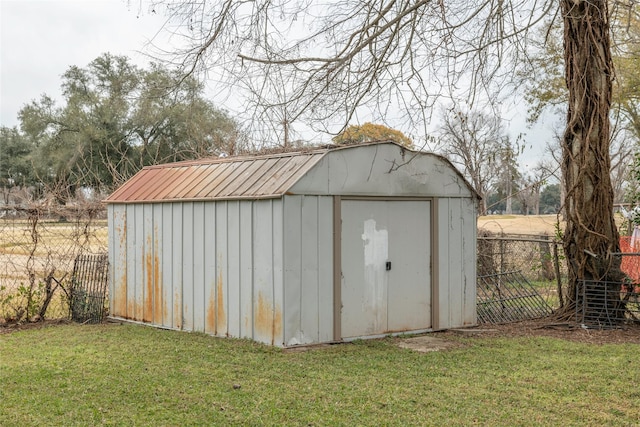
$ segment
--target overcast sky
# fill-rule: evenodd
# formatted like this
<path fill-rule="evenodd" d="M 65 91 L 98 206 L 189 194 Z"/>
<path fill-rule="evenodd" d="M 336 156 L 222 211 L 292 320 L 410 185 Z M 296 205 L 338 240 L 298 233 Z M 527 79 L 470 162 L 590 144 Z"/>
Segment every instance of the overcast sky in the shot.
<path fill-rule="evenodd" d="M 72 65 L 85 67 L 94 59 L 106 52 L 128 56 L 138 65 L 145 67 L 151 60 L 142 53 L 146 43 L 160 33 L 166 17 L 150 13 L 142 4 L 144 0 L 0 0 L 0 125 L 9 127 L 18 126 L 17 113 L 23 106 L 45 93 L 61 103 L 60 87 L 62 74 Z M 517 112 L 511 111 L 508 117 L 503 117 L 513 139 L 520 132 L 527 132 L 524 166 L 529 168 L 541 157 L 544 142 L 550 138 L 550 125 L 539 124 L 534 130 L 526 129 L 524 121 L 526 106 L 520 105 Z M 155 41 L 161 45 L 162 35 Z M 315 140 L 320 135 L 312 135 L 310 139 Z"/>
<path fill-rule="evenodd" d="M 143 49 L 146 42 L 154 37 L 163 25 L 164 17 L 138 10 L 141 0 L 43 0 L 0 0 L 0 125 L 11 127 L 18 125 L 17 114 L 21 107 L 45 93 L 57 99 L 61 96 L 60 91 L 61 75 L 72 65 L 83 67 L 103 53 L 121 54 L 130 57 L 136 64 L 144 66 L 150 61 L 139 52 Z"/>

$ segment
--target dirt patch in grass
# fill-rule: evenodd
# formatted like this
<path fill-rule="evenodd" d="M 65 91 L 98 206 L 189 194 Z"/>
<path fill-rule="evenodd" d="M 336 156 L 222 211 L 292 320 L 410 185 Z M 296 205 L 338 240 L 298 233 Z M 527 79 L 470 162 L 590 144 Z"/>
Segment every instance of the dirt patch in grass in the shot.
<path fill-rule="evenodd" d="M 417 336 L 414 337 L 401 339 L 397 344 L 400 348 L 408 349 L 423 353 L 446 350 L 458 347 L 462 344 L 447 338 L 436 333 L 437 334 L 429 334 Z"/>
<path fill-rule="evenodd" d="M 624 325 L 615 329 L 584 329 L 579 324 L 558 322 L 547 319 L 536 320 L 497 325 L 481 325 L 475 328 L 468 328 L 464 330 L 452 330 L 444 332 L 445 336 L 454 334 L 458 335 L 462 334 L 483 337 L 550 337 L 575 342 L 594 344 L 620 344 L 629 343 L 636 344 L 640 343 L 640 325 L 634 324 Z"/>
<path fill-rule="evenodd" d="M 471 338 L 498 338 L 549 337 L 574 342 L 599 345 L 604 344 L 640 344 L 640 325 L 631 324 L 615 329 L 585 329 L 574 323 L 560 323 L 545 319 L 496 325 L 479 325 L 475 327 L 442 331 L 406 338 L 398 339 L 397 343 L 399 347 L 421 352 L 444 351 L 460 347 L 464 345 L 459 339 L 460 337 Z"/>
<path fill-rule="evenodd" d="M 64 325 L 71 323 L 71 321 L 67 319 L 56 319 L 33 322 L 13 323 L 7 323 L 2 319 L 0 319 L 0 335 L 17 331 L 27 330 L 34 329 L 40 329 L 53 326 Z"/>

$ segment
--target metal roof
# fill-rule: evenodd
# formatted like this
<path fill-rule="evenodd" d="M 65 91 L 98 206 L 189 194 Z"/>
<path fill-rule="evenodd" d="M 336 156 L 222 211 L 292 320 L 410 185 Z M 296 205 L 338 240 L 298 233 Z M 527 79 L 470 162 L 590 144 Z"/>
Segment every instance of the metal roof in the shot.
<path fill-rule="evenodd" d="M 189 201 L 223 199 L 250 199 L 275 198 L 284 195 L 290 187 L 309 171 L 330 149 L 325 148 L 306 152 L 295 152 L 270 155 L 221 158 L 214 158 L 145 167 L 107 198 L 105 203 L 169 202 L 174 201 Z"/>

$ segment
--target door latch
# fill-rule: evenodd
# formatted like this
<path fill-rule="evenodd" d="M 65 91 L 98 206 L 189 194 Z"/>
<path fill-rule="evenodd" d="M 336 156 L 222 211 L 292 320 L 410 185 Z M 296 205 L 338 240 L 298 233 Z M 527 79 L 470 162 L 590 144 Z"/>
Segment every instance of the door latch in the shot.
<path fill-rule="evenodd" d="M 386 271 L 390 271 L 391 269 L 391 265 L 392 265 L 390 261 L 387 261 L 386 264 Z"/>

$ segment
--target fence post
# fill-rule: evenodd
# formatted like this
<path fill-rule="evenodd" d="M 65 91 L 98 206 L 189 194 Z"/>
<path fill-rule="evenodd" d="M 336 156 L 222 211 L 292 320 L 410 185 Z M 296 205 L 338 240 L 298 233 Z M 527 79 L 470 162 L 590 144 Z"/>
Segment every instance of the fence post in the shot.
<path fill-rule="evenodd" d="M 553 252 L 555 272 L 557 284 L 557 289 L 559 300 L 559 308 L 564 307 L 564 300 L 562 286 L 562 281 L 560 271 L 560 266 L 558 250 L 558 242 L 554 240 L 553 243 Z"/>

